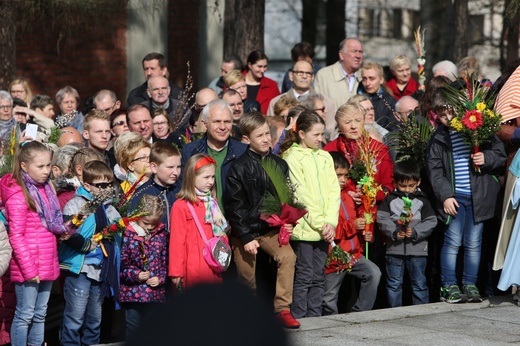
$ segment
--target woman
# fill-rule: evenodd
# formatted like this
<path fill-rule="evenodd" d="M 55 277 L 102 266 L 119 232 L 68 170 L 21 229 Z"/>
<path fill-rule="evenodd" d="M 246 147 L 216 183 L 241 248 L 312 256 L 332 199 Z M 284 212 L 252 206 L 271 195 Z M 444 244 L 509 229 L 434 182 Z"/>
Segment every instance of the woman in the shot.
<path fill-rule="evenodd" d="M 392 92 L 395 99 L 398 100 L 403 96 L 411 95 L 415 93 L 418 89 L 419 85 L 411 76 L 411 61 L 407 56 L 403 55 L 397 55 L 391 60 L 390 65 L 390 70 L 393 76 L 386 84 L 386 85 Z"/>
<path fill-rule="evenodd" d="M 153 142 L 161 141 L 165 141 L 171 143 L 175 145 L 181 150 L 184 144 L 184 143 L 181 137 L 178 132 L 173 132 L 173 125 L 167 111 L 164 109 L 156 109 L 152 115 L 153 129 L 153 135 L 152 133 Z"/>
<path fill-rule="evenodd" d="M 264 75 L 267 70 L 268 59 L 265 53 L 260 50 L 255 50 L 248 55 L 247 62 L 247 71 L 244 72 L 247 89 L 248 98 L 256 100 L 260 103 L 260 110 L 263 115 L 267 114 L 268 107 L 271 100 L 280 94 L 277 84 L 275 81 L 264 76 Z"/>
<path fill-rule="evenodd" d="M 58 104 L 60 110 L 59 114 L 56 118 L 55 122 L 58 127 L 62 128 L 68 126 L 76 128 L 80 133 L 83 132 L 83 126 L 84 116 L 81 112 L 77 110 L 80 100 L 79 95 L 76 89 L 70 86 L 66 86 L 58 91 L 56 94 L 56 104 Z"/>
<path fill-rule="evenodd" d="M 365 130 L 369 133 L 370 137 L 384 144 L 383 138 L 389 131 L 384 128 L 375 122 L 375 113 L 374 108 L 369 98 L 364 95 L 353 95 L 349 101 L 355 104 L 359 107 L 364 109 L 365 111 L 364 126 Z"/>
<path fill-rule="evenodd" d="M 10 92 L 12 98 L 17 98 L 23 100 L 29 106 L 33 98 L 33 95 L 27 81 L 21 78 L 12 81 L 9 86 L 9 94 Z"/>
<path fill-rule="evenodd" d="M 237 91 L 240 95 L 244 104 L 244 113 L 260 110 L 260 106 L 259 102 L 254 99 L 248 98 L 247 88 L 245 78 L 243 74 L 238 70 L 232 70 L 223 77 L 226 88 L 228 88 Z"/>
<path fill-rule="evenodd" d="M 151 150 L 151 144 L 143 139 L 138 133 L 132 132 L 126 132 L 120 136 L 116 142 L 114 147 L 117 161 L 120 168 L 126 172 L 126 179 L 121 183 L 121 187 L 124 193 L 128 192 L 131 186 L 144 174 L 144 175 L 138 185 L 139 186 L 146 182 L 152 174 L 149 164 L 149 158 Z"/>

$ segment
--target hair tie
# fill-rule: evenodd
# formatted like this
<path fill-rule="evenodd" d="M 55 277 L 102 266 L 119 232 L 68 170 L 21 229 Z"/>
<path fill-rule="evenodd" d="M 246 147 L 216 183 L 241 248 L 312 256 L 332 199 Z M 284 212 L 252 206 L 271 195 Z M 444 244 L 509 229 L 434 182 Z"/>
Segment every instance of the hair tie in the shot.
<path fill-rule="evenodd" d="M 297 121 L 294 121 L 292 128 L 291 127 L 292 131 L 294 131 L 296 134 L 297 130 Z"/>
<path fill-rule="evenodd" d="M 31 141 L 29 141 L 25 141 L 21 143 L 20 146 L 22 147 L 27 143 Z"/>
<path fill-rule="evenodd" d="M 212 157 L 208 156 L 204 156 L 196 162 L 195 167 L 195 171 L 206 165 L 212 164 L 216 165 L 216 162 Z"/>

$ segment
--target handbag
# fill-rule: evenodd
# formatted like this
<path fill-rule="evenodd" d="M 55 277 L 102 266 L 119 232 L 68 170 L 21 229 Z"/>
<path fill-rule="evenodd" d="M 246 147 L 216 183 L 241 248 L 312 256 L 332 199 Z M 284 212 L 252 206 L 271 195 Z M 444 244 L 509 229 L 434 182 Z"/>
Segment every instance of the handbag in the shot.
<path fill-rule="evenodd" d="M 216 273 L 221 273 L 227 270 L 230 264 L 231 256 L 231 249 L 227 241 L 226 237 L 216 236 L 208 240 L 203 230 L 199 220 L 191 203 L 187 202 L 188 207 L 193 217 L 199 232 L 205 244 L 202 252 L 205 260 L 210 268 Z"/>

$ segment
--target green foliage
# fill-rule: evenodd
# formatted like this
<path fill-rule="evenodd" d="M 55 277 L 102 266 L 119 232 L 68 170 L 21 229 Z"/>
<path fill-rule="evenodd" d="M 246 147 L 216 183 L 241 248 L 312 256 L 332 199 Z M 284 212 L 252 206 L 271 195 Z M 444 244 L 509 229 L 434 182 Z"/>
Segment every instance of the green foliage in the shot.
<path fill-rule="evenodd" d="M 352 269 L 352 265 L 350 262 L 352 258 L 352 255 L 348 252 L 344 250 L 339 246 L 334 243 L 332 245 L 332 249 L 329 254 L 326 261 L 326 266 L 330 265 L 333 261 L 334 262 L 338 263 L 344 266 L 341 270 L 340 268 L 341 271 L 345 270 L 349 273 Z"/>
<path fill-rule="evenodd" d="M 51 132 L 49 136 L 48 143 L 53 144 L 57 144 L 60 138 L 61 134 L 61 129 L 57 127 L 52 127 L 51 130 Z"/>
<path fill-rule="evenodd" d="M 362 160 L 357 160 L 353 162 L 352 166 L 349 170 L 348 176 L 356 183 L 362 179 L 367 173 L 366 167 Z"/>

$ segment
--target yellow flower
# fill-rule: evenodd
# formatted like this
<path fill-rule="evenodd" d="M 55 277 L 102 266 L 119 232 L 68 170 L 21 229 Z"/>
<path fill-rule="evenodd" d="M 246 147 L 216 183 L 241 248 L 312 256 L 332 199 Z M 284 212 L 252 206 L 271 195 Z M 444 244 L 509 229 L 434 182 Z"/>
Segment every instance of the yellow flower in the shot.
<path fill-rule="evenodd" d="M 485 108 L 486 110 L 486 105 L 484 103 L 480 102 L 478 104 L 477 102 L 476 108 L 477 110 L 482 112 Z"/>
<path fill-rule="evenodd" d="M 495 112 L 491 111 L 493 110 L 486 109 L 484 112 L 484 114 L 488 116 L 490 118 L 494 118 L 496 116 Z"/>
<path fill-rule="evenodd" d="M 462 124 L 458 118 L 453 118 L 450 123 L 451 127 L 455 130 L 459 132 L 460 131 L 463 129 L 463 125 Z"/>

